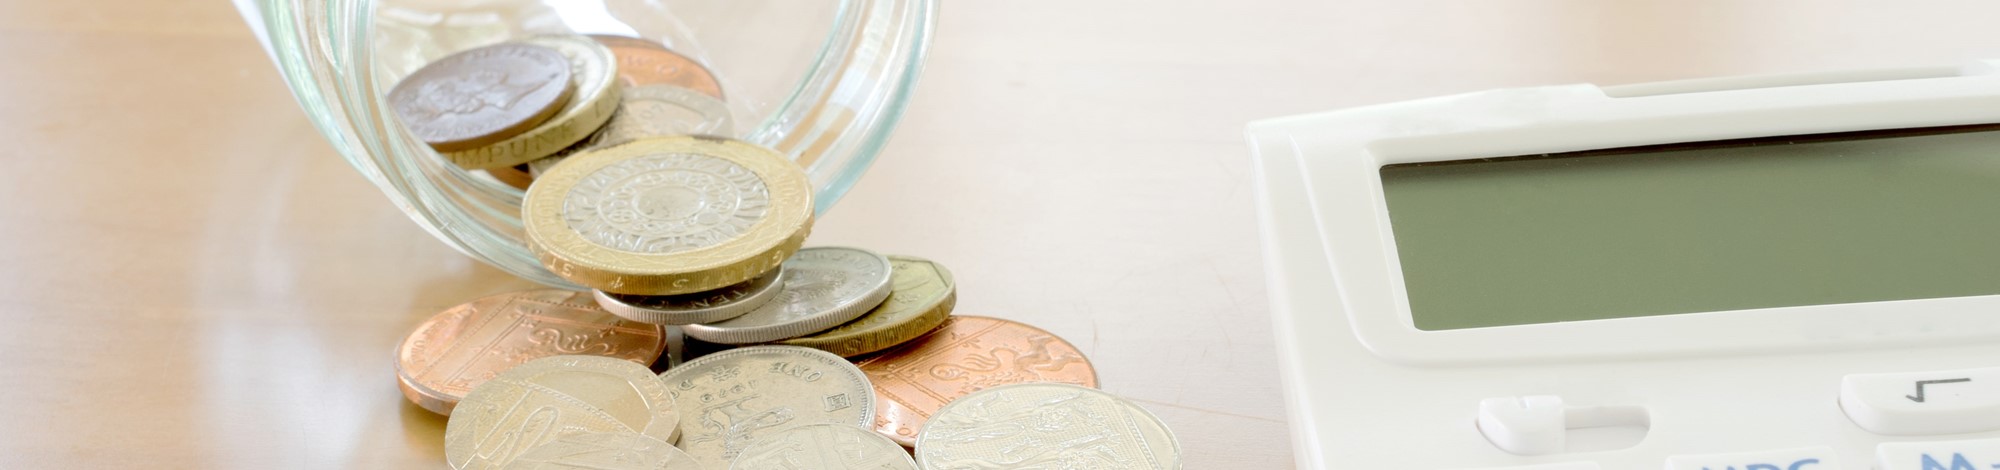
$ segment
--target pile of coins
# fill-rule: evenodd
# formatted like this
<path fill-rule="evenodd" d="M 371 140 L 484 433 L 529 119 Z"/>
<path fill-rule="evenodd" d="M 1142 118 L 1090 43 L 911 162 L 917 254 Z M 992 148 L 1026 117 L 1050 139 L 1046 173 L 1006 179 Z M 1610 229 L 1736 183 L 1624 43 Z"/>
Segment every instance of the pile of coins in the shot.
<path fill-rule="evenodd" d="M 1097 390 L 1095 369 L 1075 346 L 1039 328 L 999 318 L 955 315 L 957 285 L 943 264 L 915 256 L 888 256 L 852 247 L 802 247 L 814 221 L 812 188 L 803 170 L 776 150 L 704 133 L 730 131 L 719 81 L 696 63 L 653 42 L 619 37 L 541 36 L 455 53 L 417 70 L 389 94 L 406 126 L 448 160 L 523 187 L 522 220 L 530 249 L 549 270 L 592 291 L 545 289 L 488 296 L 441 312 L 411 333 L 397 351 L 396 373 L 405 396 L 422 408 L 447 416 L 445 456 L 453 469 L 984 469 L 1023 468 L 1179 469 L 1178 443 L 1159 419 L 1132 403 Z"/>

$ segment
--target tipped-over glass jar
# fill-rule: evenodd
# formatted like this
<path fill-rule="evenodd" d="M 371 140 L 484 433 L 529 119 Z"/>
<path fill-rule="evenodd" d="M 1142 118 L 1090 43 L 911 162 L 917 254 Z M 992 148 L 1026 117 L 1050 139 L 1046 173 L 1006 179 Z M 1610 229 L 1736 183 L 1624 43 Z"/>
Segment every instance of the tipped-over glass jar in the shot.
<path fill-rule="evenodd" d="M 460 50 L 534 35 L 576 33 L 635 37 L 659 43 L 706 66 L 720 83 L 733 129 L 729 136 L 777 149 L 807 170 L 816 193 L 817 212 L 824 212 L 859 178 L 882 147 L 904 109 L 927 48 L 936 9 L 935 0 L 843 0 L 816 2 L 753 0 L 234 0 L 267 46 L 302 107 L 339 153 L 423 228 L 465 254 L 519 276 L 550 285 L 575 287 L 542 267 L 526 247 L 520 215 L 522 191 L 446 161 L 395 119 L 384 96 L 402 77 L 430 61 Z"/>

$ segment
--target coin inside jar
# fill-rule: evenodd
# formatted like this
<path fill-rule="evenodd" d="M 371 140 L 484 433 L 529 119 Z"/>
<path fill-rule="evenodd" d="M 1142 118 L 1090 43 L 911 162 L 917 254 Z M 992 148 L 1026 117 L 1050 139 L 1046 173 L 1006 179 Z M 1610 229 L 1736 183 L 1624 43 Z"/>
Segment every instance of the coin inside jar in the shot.
<path fill-rule="evenodd" d="M 730 135 L 734 132 L 732 119 L 725 104 L 718 100 L 680 87 L 668 85 L 627 86 L 622 90 L 619 108 L 605 125 L 586 139 L 554 155 L 529 162 L 530 175 L 539 176 L 572 154 L 620 144 L 647 137 L 679 135 Z"/>
<path fill-rule="evenodd" d="M 679 433 L 679 412 L 669 391 L 645 366 L 605 357 L 565 355 L 537 359 L 508 370 L 474 389 L 453 412 L 446 424 L 445 455 L 452 469 L 503 469 L 530 450 L 565 436 L 583 433 L 637 433 L 661 442 L 673 442 Z"/>
<path fill-rule="evenodd" d="M 793 338 L 825 330 L 859 317 L 883 303 L 891 291 L 891 262 L 884 256 L 863 249 L 844 247 L 813 247 L 800 250 L 782 264 L 786 276 L 777 298 L 743 315 L 724 321 L 683 326 L 686 336 L 708 342 L 726 344 L 753 344 Z"/>
<path fill-rule="evenodd" d="M 976 316 L 952 316 L 932 333 L 859 361 L 857 365 L 868 375 L 878 398 L 875 429 L 906 447 L 915 445 L 918 433 L 938 410 L 954 400 L 980 390 L 1008 384 L 1034 382 L 1063 383 L 1096 388 L 1098 379 L 1091 363 L 1075 346 L 1046 331 L 1010 320 Z"/>
<path fill-rule="evenodd" d="M 1141 470 L 1181 470 L 1180 446 L 1169 428 L 1153 414 L 1131 402 L 1097 390 L 1067 384 L 1025 383 L 990 388 L 958 399 L 940 410 L 920 433 L 916 454 L 920 469 L 935 470 L 978 468 L 1085 468 Z"/>
<path fill-rule="evenodd" d="M 826 470 L 916 470 L 916 463 L 903 448 L 881 436 L 847 424 L 817 424 L 797 427 L 753 440 L 731 463 L 729 470 L 803 469 Z"/>
<path fill-rule="evenodd" d="M 663 44 L 641 39 L 611 36 L 593 35 L 592 38 L 610 47 L 617 60 L 620 80 L 627 86 L 668 85 L 695 91 L 718 100 L 725 99 L 720 84 L 714 75 L 697 61 L 666 48 Z"/>
<path fill-rule="evenodd" d="M 465 150 L 497 142 L 521 133 L 546 121 L 568 102 L 575 88 L 569 61 L 562 53 L 546 47 L 523 43 L 504 43 L 464 51 L 439 59 L 414 72 L 392 88 L 388 96 L 391 107 L 414 136 L 440 151 Z"/>
<path fill-rule="evenodd" d="M 659 376 L 681 406 L 682 437 L 678 445 L 711 470 L 723 470 L 755 439 L 792 428 L 812 424 L 829 423 L 863 427 L 874 417 L 873 393 L 864 375 L 849 362 L 829 353 L 808 348 L 785 346 L 753 346 L 709 354 L 667 371 Z"/>
<path fill-rule="evenodd" d="M 507 470 L 702 470 L 700 463 L 671 444 L 640 434 L 628 432 L 588 433 L 566 435 L 528 450 L 504 468 Z"/>
<path fill-rule="evenodd" d="M 802 243 L 814 219 L 811 186 L 803 170 L 772 149 L 730 139 L 696 136 L 652 137 L 572 156 L 537 180 L 522 202 L 524 226 L 531 251 L 551 271 L 568 280 L 612 294 L 671 295 L 709 291 L 748 281 L 779 267 Z"/>
<path fill-rule="evenodd" d="M 750 281 L 711 291 L 669 296 L 639 296 L 595 291 L 594 295 L 601 307 L 612 313 L 632 320 L 655 324 L 680 325 L 724 320 L 743 315 L 773 300 L 781 292 L 783 269 L 778 269 Z"/>
<path fill-rule="evenodd" d="M 491 295 L 452 307 L 423 322 L 399 344 L 396 354 L 396 370 L 400 387 L 409 399 L 429 411 L 446 415 L 467 393 L 494 375 L 533 359 L 566 354 L 588 354 L 615 358 L 642 365 L 653 363 L 667 347 L 663 331 L 659 326 L 619 318 L 599 308 L 586 293 L 555 289 L 543 289 Z"/>
<path fill-rule="evenodd" d="M 892 284 L 890 296 L 878 306 L 861 317 L 823 332 L 786 340 L 779 343 L 825 350 L 846 357 L 853 357 L 889 348 L 924 335 L 942 324 L 955 306 L 956 294 L 955 285 L 949 271 L 939 264 L 922 258 L 891 255 L 888 258 L 892 266 Z"/>
<path fill-rule="evenodd" d="M 572 97 L 553 116 L 525 131 L 498 141 L 470 148 L 439 151 L 441 156 L 463 168 L 485 168 L 517 165 L 548 156 L 583 140 L 605 124 L 619 106 L 620 87 L 615 78 L 615 60 L 608 48 L 586 37 L 575 35 L 546 35 L 529 37 L 518 41 L 557 51 L 566 58 L 576 88 Z"/>

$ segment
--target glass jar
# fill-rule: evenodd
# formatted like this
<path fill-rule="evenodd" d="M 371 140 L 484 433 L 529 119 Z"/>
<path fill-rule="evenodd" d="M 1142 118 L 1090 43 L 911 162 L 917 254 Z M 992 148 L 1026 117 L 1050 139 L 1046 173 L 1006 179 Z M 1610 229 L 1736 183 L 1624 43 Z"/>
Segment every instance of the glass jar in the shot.
<path fill-rule="evenodd" d="M 302 107 L 339 153 L 424 229 L 464 254 L 522 277 L 554 286 L 576 287 L 545 269 L 527 250 L 518 208 L 524 193 L 481 172 L 464 170 L 444 160 L 393 118 L 383 96 L 402 76 L 433 59 L 468 48 L 539 34 L 580 33 L 631 36 L 652 40 L 707 66 L 721 84 L 734 129 L 730 136 L 778 149 L 806 169 L 816 190 L 817 212 L 823 213 L 858 179 L 881 149 L 905 107 L 927 48 L 936 11 L 934 0 L 848 0 L 813 2 L 754 0 L 235 0 L 254 30 L 258 31 Z"/>

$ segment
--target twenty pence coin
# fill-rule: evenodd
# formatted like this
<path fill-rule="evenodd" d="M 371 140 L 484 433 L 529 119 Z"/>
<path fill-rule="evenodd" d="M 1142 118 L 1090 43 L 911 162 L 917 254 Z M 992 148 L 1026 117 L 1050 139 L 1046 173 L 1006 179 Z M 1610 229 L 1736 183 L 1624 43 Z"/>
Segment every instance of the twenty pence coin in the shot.
<path fill-rule="evenodd" d="M 576 89 L 569 101 L 552 117 L 529 130 L 496 142 L 474 148 L 442 152 L 445 158 L 464 168 L 483 168 L 517 165 L 551 155 L 584 139 L 604 125 L 619 106 L 620 88 L 615 80 L 614 59 L 608 48 L 583 36 L 571 35 L 549 35 L 525 38 L 521 42 L 559 51 L 568 59 Z"/>
<path fill-rule="evenodd" d="M 678 434 L 679 414 L 671 395 L 647 367 L 621 360 L 592 356 L 555 356 L 530 361 L 500 374 L 472 391 L 452 413 L 445 429 L 445 455 L 452 469 L 503 469 L 529 450 L 564 437 L 590 433 L 632 432 L 663 442 L 673 442 Z"/>
<path fill-rule="evenodd" d="M 988 388 L 1018 383 L 1063 383 L 1095 388 L 1098 384 L 1093 365 L 1075 346 L 1044 330 L 1010 320 L 977 316 L 952 316 L 936 330 L 917 339 L 865 359 L 857 364 L 869 377 L 878 398 L 875 429 L 906 447 L 915 447 L 918 432 L 937 411 L 957 398 Z"/>
<path fill-rule="evenodd" d="M 612 294 L 671 295 L 709 291 L 748 281 L 778 268 L 802 243 L 813 221 L 812 189 L 804 171 L 775 151 L 745 142 L 714 137 L 678 136 L 647 139 L 575 155 L 536 180 L 521 204 L 529 248 L 546 267 L 565 279 Z"/>
<path fill-rule="evenodd" d="M 863 427 L 873 418 L 873 393 L 864 375 L 845 359 L 816 349 L 785 346 L 754 346 L 719 352 L 693 360 L 665 372 L 660 377 L 682 408 L 680 446 L 710 470 L 724 470 L 755 438 L 810 424 L 830 423 Z"/>
<path fill-rule="evenodd" d="M 875 433 L 848 424 L 818 424 L 797 427 L 755 439 L 731 462 L 730 470 L 804 469 L 825 470 L 916 470 L 916 464 L 909 454 L 900 446 Z"/>
<path fill-rule="evenodd" d="M 526 43 L 503 43 L 468 50 L 444 57 L 419 69 L 398 83 L 387 95 L 391 107 L 415 137 L 440 151 L 466 150 L 497 142 L 521 133 L 546 121 L 567 103 L 575 88 L 568 59 L 554 49 Z"/>
<path fill-rule="evenodd" d="M 948 270 L 941 265 L 923 258 L 889 255 L 892 268 L 892 286 L 890 296 L 880 305 L 861 317 L 824 332 L 783 341 L 779 343 L 825 350 L 846 357 L 853 357 L 889 348 L 924 335 L 942 324 L 955 306 L 955 284 Z"/>
<path fill-rule="evenodd" d="M 568 435 L 530 449 L 505 467 L 505 470 L 702 470 L 700 464 L 687 454 L 670 444 L 641 434 L 626 432 L 592 433 Z"/>
<path fill-rule="evenodd" d="M 638 296 L 595 291 L 595 296 L 600 306 L 612 313 L 628 319 L 654 324 L 679 325 L 726 320 L 749 312 L 774 299 L 781 292 L 783 269 L 778 269 L 750 281 L 711 291 L 669 296 Z"/>
<path fill-rule="evenodd" d="M 1110 470 L 1181 470 L 1178 442 L 1170 430 L 1156 416 L 1133 403 L 1101 391 L 1067 384 L 1026 383 L 995 387 L 960 398 L 939 411 L 920 433 L 916 455 L 920 468 L 927 470 L 952 470 L 1018 468 L 1086 468 Z M 1010 432 L 993 432 L 1003 428 Z"/>
<path fill-rule="evenodd" d="M 793 338 L 825 330 L 857 318 L 882 304 L 891 292 L 891 262 L 884 256 L 863 249 L 843 247 L 813 247 L 800 250 L 781 265 L 785 273 L 784 284 L 777 298 L 748 313 L 731 319 L 713 323 L 687 325 L 682 328 L 687 336 L 703 341 L 725 344 L 753 344 Z"/>
<path fill-rule="evenodd" d="M 575 354 L 611 357 L 642 365 L 653 364 L 667 346 L 661 326 L 621 319 L 599 308 L 586 293 L 555 289 L 543 289 L 505 293 L 484 297 L 444 310 L 419 325 L 396 349 L 396 369 L 401 389 L 410 400 L 433 413 L 449 414 L 456 403 L 477 386 L 504 371 L 528 361 L 550 356 Z"/>

